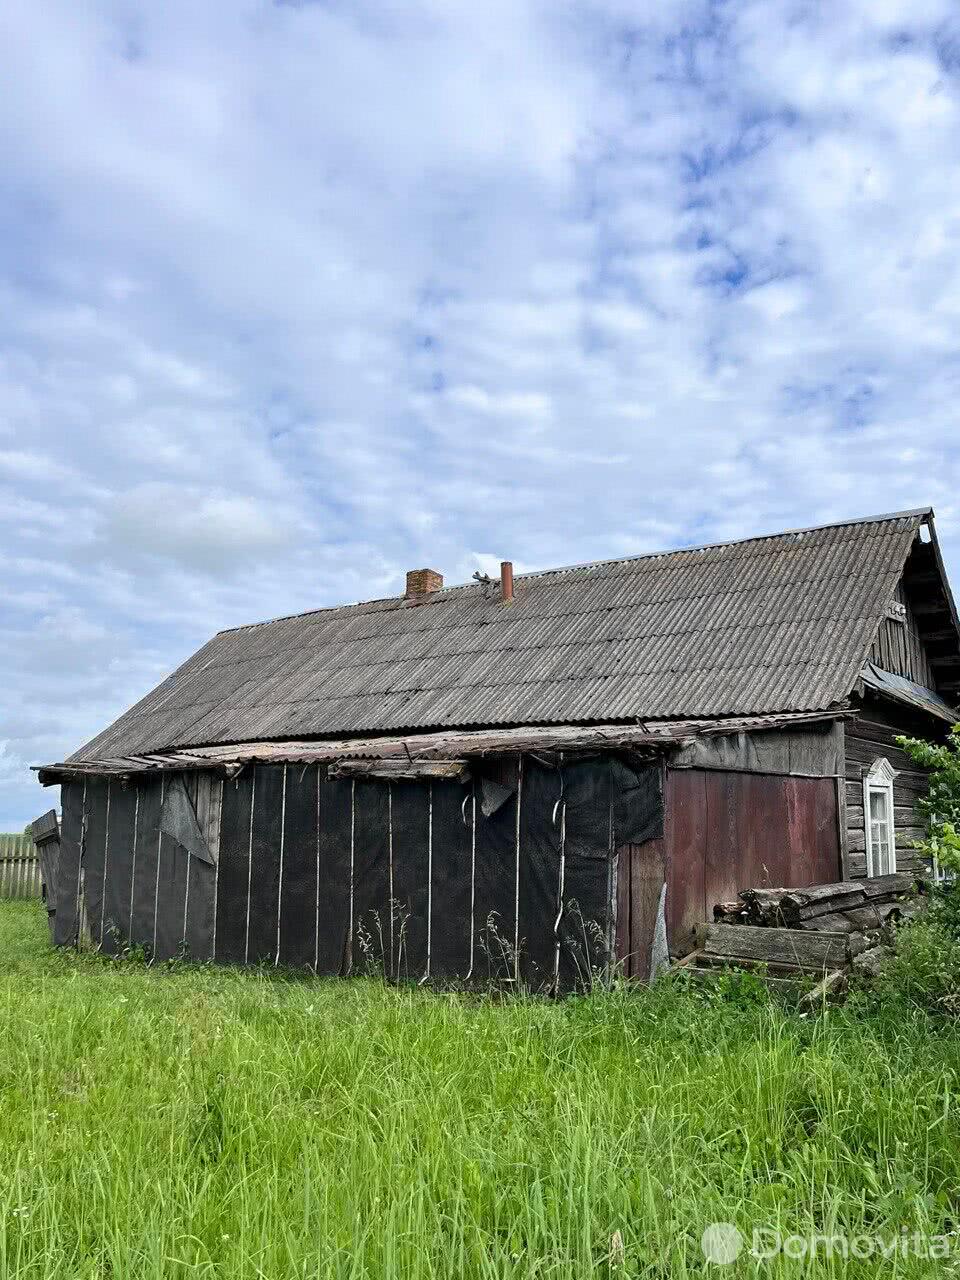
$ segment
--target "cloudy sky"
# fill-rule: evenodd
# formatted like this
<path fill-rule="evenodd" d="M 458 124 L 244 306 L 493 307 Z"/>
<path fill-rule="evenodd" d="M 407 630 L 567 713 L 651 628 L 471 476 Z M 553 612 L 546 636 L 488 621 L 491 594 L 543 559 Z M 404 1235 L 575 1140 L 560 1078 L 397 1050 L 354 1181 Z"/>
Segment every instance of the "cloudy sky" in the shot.
<path fill-rule="evenodd" d="M 539 568 L 933 503 L 953 573 L 960 578 L 960 29 L 955 0 L 663 0 L 329 0 L 320 3 L 7 0 L 0 9 L 0 592 L 0 830 L 19 828 L 47 803 L 27 766 L 60 758 L 103 726 L 218 628 L 315 606 L 400 592 L 404 569 L 429 563 L 455 582 L 504 557 Z"/>

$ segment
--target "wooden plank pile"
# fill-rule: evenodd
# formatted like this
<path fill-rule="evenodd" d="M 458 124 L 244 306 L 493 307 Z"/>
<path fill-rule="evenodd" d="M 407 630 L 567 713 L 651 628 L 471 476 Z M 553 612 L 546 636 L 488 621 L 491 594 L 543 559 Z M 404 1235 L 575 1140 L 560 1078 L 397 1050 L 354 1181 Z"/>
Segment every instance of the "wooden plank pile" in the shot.
<path fill-rule="evenodd" d="M 872 973 L 871 959 L 890 955 L 891 927 L 915 914 L 925 906 L 924 887 L 913 874 L 902 873 L 881 877 L 794 889 L 743 889 L 735 903 L 717 904 L 714 923 L 701 927 L 697 950 L 680 960 L 677 966 L 704 980 L 730 969 L 758 970 L 770 987 L 796 987 L 797 980 L 816 978 L 816 985 L 802 998 L 809 1003 L 840 994 L 846 989 L 848 974 L 855 968 Z"/>
<path fill-rule="evenodd" d="M 912 873 L 897 873 L 880 877 L 793 889 L 776 888 L 770 889 L 749 888 L 741 891 L 737 902 L 717 904 L 714 909 L 715 923 L 845 934 L 869 933 L 882 928 L 888 923 L 906 920 L 924 907 L 923 886 Z"/>
<path fill-rule="evenodd" d="M 816 984 L 802 995 L 803 1001 L 810 1004 L 841 994 L 846 988 L 847 977 L 861 943 L 861 935 L 785 929 L 777 927 L 716 923 L 704 927 L 700 938 L 701 946 L 673 967 L 687 971 L 693 979 L 713 980 L 725 970 L 757 970 L 771 988 L 796 990 L 798 981 L 816 979 Z"/>

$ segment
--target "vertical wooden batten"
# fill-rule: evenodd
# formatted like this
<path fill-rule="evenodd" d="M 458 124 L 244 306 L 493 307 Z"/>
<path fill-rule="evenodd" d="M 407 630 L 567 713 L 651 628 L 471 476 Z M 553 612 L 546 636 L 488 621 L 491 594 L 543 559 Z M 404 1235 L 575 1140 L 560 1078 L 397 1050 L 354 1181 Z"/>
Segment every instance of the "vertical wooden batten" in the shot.
<path fill-rule="evenodd" d="M 846 801 L 846 782 L 845 773 L 841 773 L 836 776 L 836 790 L 837 824 L 841 879 L 845 880 L 850 879 L 850 872 L 848 852 L 848 839 Z M 846 747 L 845 740 L 846 729 L 844 723 L 839 721 L 839 731 L 841 740 L 841 754 L 844 759 Z"/>

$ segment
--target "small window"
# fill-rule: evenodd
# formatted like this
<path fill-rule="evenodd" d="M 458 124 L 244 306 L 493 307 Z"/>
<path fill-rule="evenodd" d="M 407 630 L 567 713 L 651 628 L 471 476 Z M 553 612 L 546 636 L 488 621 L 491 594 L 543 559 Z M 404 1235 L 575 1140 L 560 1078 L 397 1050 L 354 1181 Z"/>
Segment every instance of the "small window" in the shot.
<path fill-rule="evenodd" d="M 893 784 L 896 773 L 886 759 L 878 758 L 864 777 L 864 808 L 867 875 L 871 877 L 890 874 L 896 871 L 896 857 Z"/>

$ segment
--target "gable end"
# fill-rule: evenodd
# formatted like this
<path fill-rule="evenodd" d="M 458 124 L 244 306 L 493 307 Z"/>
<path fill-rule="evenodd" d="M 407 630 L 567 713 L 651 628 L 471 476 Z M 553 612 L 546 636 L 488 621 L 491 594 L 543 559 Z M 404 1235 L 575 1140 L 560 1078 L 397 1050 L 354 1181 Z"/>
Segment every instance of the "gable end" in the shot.
<path fill-rule="evenodd" d="M 883 670 L 902 677 L 936 693 L 952 706 L 960 700 L 960 629 L 951 590 L 946 578 L 931 514 L 925 523 L 930 537 L 926 541 L 918 534 L 912 545 L 886 615 L 881 621 L 866 660 Z"/>

